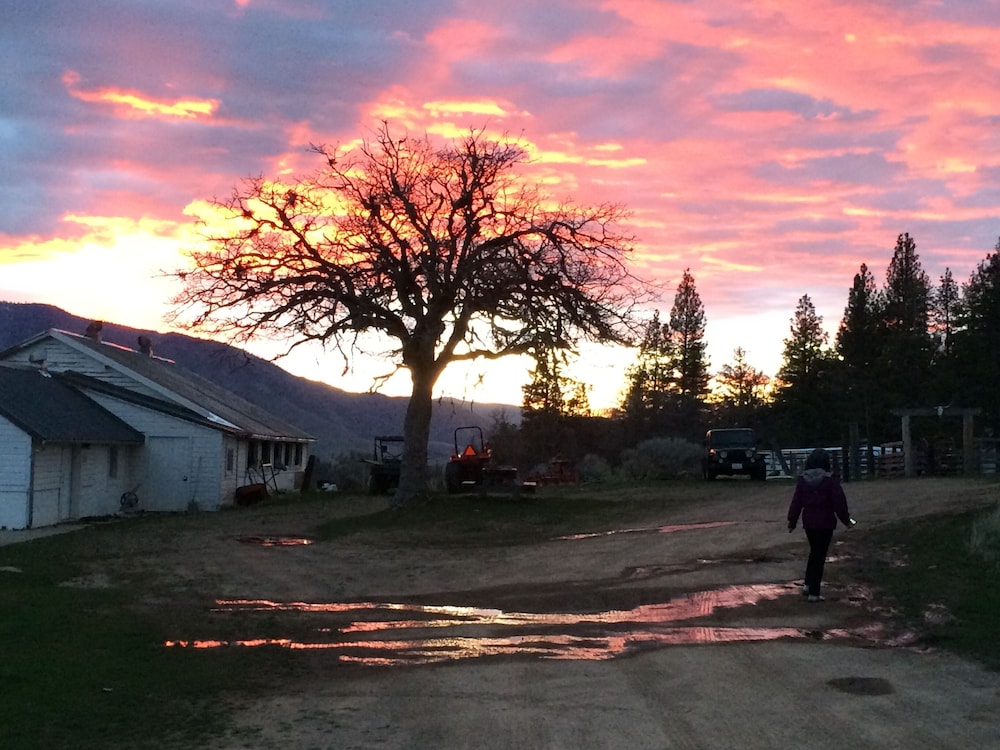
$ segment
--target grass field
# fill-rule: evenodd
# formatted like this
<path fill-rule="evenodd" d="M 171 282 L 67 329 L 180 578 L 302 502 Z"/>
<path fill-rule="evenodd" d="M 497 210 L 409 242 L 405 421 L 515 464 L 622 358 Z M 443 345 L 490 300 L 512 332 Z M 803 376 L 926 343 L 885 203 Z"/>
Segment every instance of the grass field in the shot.
<path fill-rule="evenodd" d="M 984 549 L 970 543 L 977 525 L 1000 523 L 995 511 L 923 519 L 874 531 L 866 539 L 866 549 L 857 573 L 882 590 L 889 603 L 898 609 L 900 619 L 920 631 L 923 642 L 973 658 L 995 670 L 1000 670 L 1000 650 L 996 647 L 1000 629 L 1000 568 L 996 561 L 996 549 Z"/>
<path fill-rule="evenodd" d="M 284 677 L 302 664 L 265 649 L 202 651 L 162 648 L 170 624 L 149 620 L 149 609 L 137 605 L 155 592 L 137 578 L 124 586 L 72 585 L 94 563 L 113 555 L 142 554 L 143 545 L 164 545 L 191 524 L 215 524 L 222 513 L 144 519 L 140 522 L 100 525 L 88 530 L 0 548 L 0 686 L 0 746 L 4 749 L 198 747 L 225 726 L 229 706 L 268 688 L 267 680 Z M 996 623 L 1000 621 L 1000 573 L 993 558 L 970 552 L 971 529 L 986 516 L 981 512 L 881 526 L 865 535 L 855 574 L 874 582 L 908 622 L 918 625 L 928 642 L 1000 669 Z M 455 503 L 446 500 L 408 511 L 386 511 L 325 523 L 315 530 L 316 540 L 330 540 L 362 533 L 376 546 L 455 544 L 485 546 L 525 544 L 561 533 L 619 526 L 654 515 L 664 502 L 663 493 L 620 489 L 610 504 L 607 490 L 595 496 L 584 492 L 527 502 Z M 322 500 L 299 499 L 303 507 Z M 928 608 L 941 616 L 927 620 Z"/>

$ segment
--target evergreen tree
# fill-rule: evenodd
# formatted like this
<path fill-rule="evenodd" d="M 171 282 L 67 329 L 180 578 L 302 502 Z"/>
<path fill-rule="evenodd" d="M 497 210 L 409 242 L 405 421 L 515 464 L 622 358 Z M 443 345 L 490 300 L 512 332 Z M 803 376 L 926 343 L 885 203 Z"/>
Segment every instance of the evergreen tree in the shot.
<path fill-rule="evenodd" d="M 882 347 L 882 337 L 879 325 L 881 315 L 882 301 L 873 276 L 866 264 L 862 263 L 848 294 L 848 302 L 836 336 L 835 349 L 840 358 L 838 386 L 844 394 L 844 403 L 847 420 L 859 423 L 871 441 L 881 436 L 872 433 L 880 427 L 875 408 L 875 385 L 878 379 L 875 367 L 880 358 Z"/>
<path fill-rule="evenodd" d="M 843 416 L 833 414 L 828 402 L 829 390 L 828 378 L 831 360 L 825 349 L 828 337 L 822 326 L 822 317 L 818 315 L 809 295 L 803 295 L 799 300 L 790 328 L 790 337 L 784 340 L 783 362 L 777 376 L 778 383 L 775 398 L 775 413 L 781 425 L 783 440 L 790 440 L 799 445 L 812 445 L 831 441 L 838 437 L 836 419 Z"/>
<path fill-rule="evenodd" d="M 719 388 L 718 393 L 719 404 L 718 413 L 719 424 L 724 426 L 745 427 L 752 427 L 756 425 L 761 411 L 766 403 L 766 387 L 770 380 L 764 373 L 752 367 L 746 360 L 746 353 L 740 346 L 734 350 L 733 361 L 729 364 L 724 365 L 716 377 Z"/>
<path fill-rule="evenodd" d="M 659 311 L 655 311 L 653 317 L 647 324 L 640 344 L 636 363 L 627 370 L 625 395 L 622 404 L 622 412 L 631 433 L 637 442 L 654 433 L 662 427 L 667 409 L 668 395 L 672 385 L 671 356 L 672 345 L 669 325 L 660 321 Z"/>
<path fill-rule="evenodd" d="M 810 297 L 807 293 L 799 299 L 790 327 L 790 337 L 784 340 L 783 361 L 778 373 L 779 389 L 784 390 L 791 388 L 808 388 L 814 385 L 819 375 L 825 355 L 823 350 L 829 338 L 822 327 L 822 317 L 818 315 Z"/>
<path fill-rule="evenodd" d="M 539 348 L 534 353 L 535 366 L 530 375 L 530 382 L 522 387 L 523 398 L 522 405 L 522 419 L 527 419 L 548 416 L 556 417 L 562 413 L 563 403 L 563 379 L 561 375 L 561 366 L 560 355 L 555 349 Z"/>
<path fill-rule="evenodd" d="M 936 340 L 935 350 L 938 355 L 945 357 L 950 356 L 961 300 L 961 291 L 957 283 L 954 279 L 950 268 L 946 268 L 940 279 L 940 286 L 932 293 L 932 303 L 930 311 L 930 328 Z"/>
<path fill-rule="evenodd" d="M 569 443 L 572 431 L 569 425 L 569 417 L 589 416 L 590 411 L 587 385 L 563 375 L 568 363 L 566 352 L 552 348 L 540 347 L 533 354 L 535 363 L 530 382 L 521 388 L 523 393 L 521 430 L 522 450 L 528 456 L 553 456 Z"/>
<path fill-rule="evenodd" d="M 955 333 L 955 354 L 959 363 L 957 369 L 962 376 L 954 394 L 955 400 L 967 406 L 983 408 L 995 434 L 1000 434 L 1000 318 L 1000 239 L 994 250 L 980 263 L 963 289 L 960 330 Z"/>
<path fill-rule="evenodd" d="M 962 296 L 960 287 L 954 279 L 950 268 L 946 268 L 940 279 L 940 284 L 932 294 L 930 310 L 930 330 L 932 337 L 932 369 L 931 373 L 935 403 L 949 403 L 956 383 L 960 375 L 954 352 L 955 337 L 961 313 Z"/>
<path fill-rule="evenodd" d="M 670 339 L 672 346 L 670 363 L 674 373 L 673 389 L 677 394 L 698 399 L 704 398 L 708 394 L 709 366 L 706 354 L 707 346 L 705 339 L 706 316 L 703 304 L 695 286 L 695 281 L 689 269 L 685 269 L 681 282 L 678 286 L 670 316 Z"/>
<path fill-rule="evenodd" d="M 885 387 L 884 398 L 887 406 L 920 405 L 929 398 L 927 392 L 928 374 L 931 356 L 931 341 L 929 330 L 930 282 L 920 263 L 914 240 L 907 233 L 899 235 L 892 259 L 887 270 L 881 321 L 884 339 L 880 369 Z"/>

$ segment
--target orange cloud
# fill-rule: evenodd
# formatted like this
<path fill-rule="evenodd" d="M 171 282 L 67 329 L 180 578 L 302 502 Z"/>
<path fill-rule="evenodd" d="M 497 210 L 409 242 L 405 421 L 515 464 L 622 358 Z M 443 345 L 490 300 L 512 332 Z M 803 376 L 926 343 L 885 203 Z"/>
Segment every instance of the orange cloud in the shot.
<path fill-rule="evenodd" d="M 112 105 L 119 116 L 126 118 L 141 118 L 145 117 L 175 119 L 196 119 L 214 114 L 218 109 L 219 101 L 215 99 L 186 99 L 170 100 L 146 96 L 140 92 L 107 87 L 90 90 L 76 89 L 80 76 L 75 71 L 69 70 L 63 75 L 62 80 L 70 96 L 85 102 Z"/>

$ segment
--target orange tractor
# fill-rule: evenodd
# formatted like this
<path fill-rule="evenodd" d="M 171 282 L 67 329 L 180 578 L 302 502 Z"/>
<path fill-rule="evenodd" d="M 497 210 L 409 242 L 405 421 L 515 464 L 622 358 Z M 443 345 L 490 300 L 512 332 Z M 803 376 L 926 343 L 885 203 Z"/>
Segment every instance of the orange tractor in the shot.
<path fill-rule="evenodd" d="M 445 468 L 445 484 L 448 492 L 453 493 L 493 487 L 515 488 L 517 483 L 517 468 L 510 466 L 497 466 L 493 460 L 490 448 L 485 444 L 481 428 L 474 426 L 457 428 L 454 433 L 454 452 Z M 459 445 L 464 443 L 464 447 L 460 449 Z"/>

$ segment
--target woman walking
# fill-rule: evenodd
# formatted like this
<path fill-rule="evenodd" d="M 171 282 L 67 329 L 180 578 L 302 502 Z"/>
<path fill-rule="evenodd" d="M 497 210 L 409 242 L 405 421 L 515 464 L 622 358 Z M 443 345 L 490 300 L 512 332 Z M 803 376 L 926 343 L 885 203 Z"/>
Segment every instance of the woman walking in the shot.
<path fill-rule="evenodd" d="M 856 524 L 851 518 L 845 494 L 838 478 L 832 475 L 830 456 L 824 449 L 815 449 L 807 458 L 804 471 L 798 478 L 787 516 L 789 533 L 795 529 L 801 513 L 802 523 L 810 548 L 805 574 L 803 593 L 809 602 L 822 602 L 821 587 L 826 557 L 838 519 L 848 528 Z"/>

